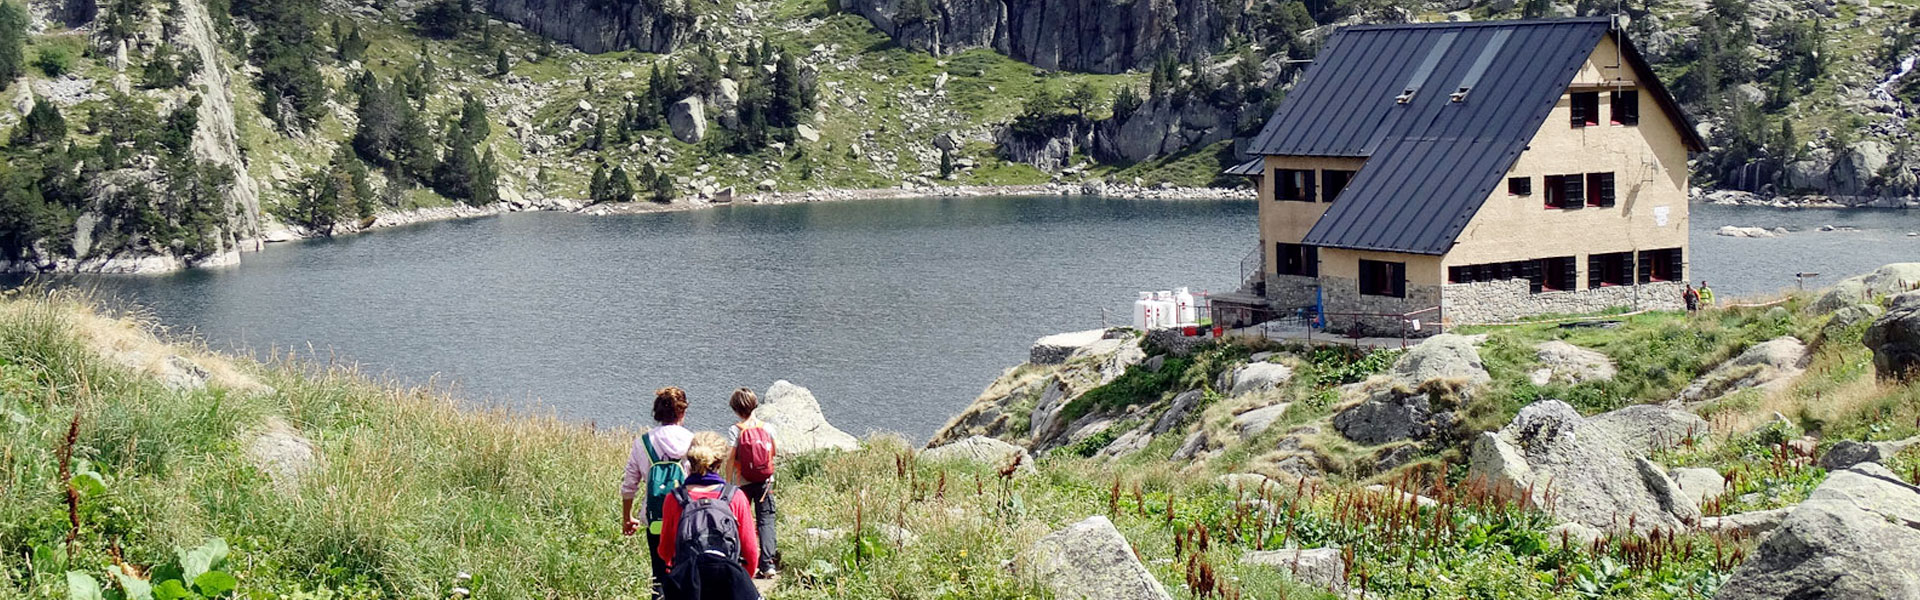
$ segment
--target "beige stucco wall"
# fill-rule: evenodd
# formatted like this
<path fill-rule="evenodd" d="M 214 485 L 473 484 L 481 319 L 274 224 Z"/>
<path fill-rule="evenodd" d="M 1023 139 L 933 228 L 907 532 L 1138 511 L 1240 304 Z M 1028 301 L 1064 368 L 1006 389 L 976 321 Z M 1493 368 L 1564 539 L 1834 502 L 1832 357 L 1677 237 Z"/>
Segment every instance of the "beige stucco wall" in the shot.
<path fill-rule="evenodd" d="M 1278 267 L 1272 246 L 1277 243 L 1298 243 L 1332 204 L 1321 202 L 1275 201 L 1276 179 L 1272 174 L 1277 169 L 1325 169 L 1359 171 L 1365 159 L 1332 157 L 1293 157 L 1267 156 L 1264 160 L 1264 172 L 1258 193 L 1259 202 L 1258 213 L 1262 252 L 1265 256 L 1265 272 L 1269 274 L 1277 273 Z M 1324 185 L 1316 182 L 1316 195 L 1324 191 Z"/>
<path fill-rule="evenodd" d="M 1443 265 L 1441 256 L 1343 249 L 1339 248 L 1321 248 L 1320 253 L 1320 274 L 1322 278 L 1334 277 L 1358 281 L 1359 260 L 1369 260 L 1406 263 L 1407 287 L 1411 289 L 1418 286 L 1440 286 L 1443 282 Z"/>
<path fill-rule="evenodd" d="M 1634 250 L 1687 247 L 1689 225 L 1687 152 L 1678 127 L 1646 90 L 1640 90 L 1640 123 L 1635 126 L 1612 126 L 1609 91 L 1621 87 L 1636 88 L 1633 69 L 1616 65 L 1616 46 L 1611 38 L 1604 38 L 1575 79 L 1575 91 L 1600 91 L 1600 125 L 1577 128 L 1571 126 L 1570 96 L 1564 94 L 1506 177 L 1532 177 L 1533 195 L 1509 196 L 1504 178 L 1459 237 L 1441 266 L 1469 265 L 1561 256 L 1577 256 L 1582 287 L 1586 280 L 1586 255 Z M 1545 175 L 1615 172 L 1616 204 L 1609 208 L 1545 209 Z"/>

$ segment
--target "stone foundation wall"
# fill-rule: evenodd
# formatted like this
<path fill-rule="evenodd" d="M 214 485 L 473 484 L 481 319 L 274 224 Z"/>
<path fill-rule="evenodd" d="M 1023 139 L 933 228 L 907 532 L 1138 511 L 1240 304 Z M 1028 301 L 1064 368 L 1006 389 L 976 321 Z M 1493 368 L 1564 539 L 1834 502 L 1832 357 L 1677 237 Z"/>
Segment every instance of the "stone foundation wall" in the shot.
<path fill-rule="evenodd" d="M 1275 309 L 1291 309 L 1312 305 L 1315 301 L 1315 290 L 1321 283 L 1318 278 L 1294 275 L 1286 275 L 1266 273 L 1266 298 Z"/>
<path fill-rule="evenodd" d="M 1630 310 L 1683 310 L 1684 282 L 1660 282 L 1630 286 L 1618 286 L 1579 290 L 1532 293 L 1528 281 L 1521 279 L 1444 285 L 1441 292 L 1444 296 L 1443 311 L 1450 325 L 1504 322 L 1542 314 L 1579 314 L 1594 313 L 1616 308 L 1626 308 Z"/>
<path fill-rule="evenodd" d="M 1358 282 L 1349 278 L 1325 277 L 1320 280 L 1324 285 L 1325 310 L 1328 314 L 1327 330 L 1351 333 L 1357 328 L 1361 336 L 1398 337 L 1404 334 L 1413 337 L 1424 337 L 1439 333 L 1437 323 L 1440 315 L 1431 312 L 1415 316 L 1424 323 L 1421 331 L 1415 331 L 1401 321 L 1400 315 L 1441 305 L 1442 286 L 1407 285 L 1405 298 L 1359 294 Z M 1338 313 L 1355 313 L 1393 316 L 1351 316 Z"/>

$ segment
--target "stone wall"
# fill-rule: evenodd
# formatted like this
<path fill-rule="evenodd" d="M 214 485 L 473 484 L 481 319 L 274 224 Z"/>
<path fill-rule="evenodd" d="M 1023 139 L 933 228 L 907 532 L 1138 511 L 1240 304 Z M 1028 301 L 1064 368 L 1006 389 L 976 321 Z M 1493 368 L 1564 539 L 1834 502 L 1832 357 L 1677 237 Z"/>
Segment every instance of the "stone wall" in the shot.
<path fill-rule="evenodd" d="M 1588 314 L 1615 308 L 1665 310 L 1684 310 L 1682 295 L 1685 284 L 1681 282 L 1660 282 L 1631 286 L 1618 286 L 1568 291 L 1531 292 L 1529 283 L 1522 278 L 1509 280 L 1446 285 L 1441 288 L 1444 296 L 1443 312 L 1450 325 L 1503 322 L 1543 314 Z"/>
<path fill-rule="evenodd" d="M 1325 310 L 1328 314 L 1326 330 L 1352 333 L 1357 328 L 1361 336 L 1396 337 L 1404 334 L 1413 337 L 1423 337 L 1439 333 L 1437 323 L 1440 314 L 1430 312 L 1414 316 L 1423 322 L 1423 329 L 1415 332 L 1398 316 L 1441 305 L 1442 286 L 1407 284 L 1405 298 L 1359 294 L 1357 280 L 1337 277 L 1323 277 Z M 1388 316 L 1351 316 L 1338 313 L 1355 313 L 1367 315 L 1392 315 Z"/>
<path fill-rule="evenodd" d="M 1265 275 L 1266 297 L 1274 309 L 1279 310 L 1293 309 L 1315 304 L 1315 290 L 1320 286 L 1320 280 L 1313 277 L 1294 275 L 1283 275 L 1270 272 Z"/>

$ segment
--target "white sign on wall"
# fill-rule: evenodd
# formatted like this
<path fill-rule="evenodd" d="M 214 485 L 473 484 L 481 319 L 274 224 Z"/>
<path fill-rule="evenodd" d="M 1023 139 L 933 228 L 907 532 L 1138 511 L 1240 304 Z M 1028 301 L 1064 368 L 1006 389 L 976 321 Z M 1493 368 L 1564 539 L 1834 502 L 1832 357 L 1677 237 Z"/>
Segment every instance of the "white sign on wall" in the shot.
<path fill-rule="evenodd" d="M 1653 208 L 1653 213 L 1657 226 L 1666 226 L 1669 221 L 1669 207 L 1665 206 L 1659 206 Z"/>

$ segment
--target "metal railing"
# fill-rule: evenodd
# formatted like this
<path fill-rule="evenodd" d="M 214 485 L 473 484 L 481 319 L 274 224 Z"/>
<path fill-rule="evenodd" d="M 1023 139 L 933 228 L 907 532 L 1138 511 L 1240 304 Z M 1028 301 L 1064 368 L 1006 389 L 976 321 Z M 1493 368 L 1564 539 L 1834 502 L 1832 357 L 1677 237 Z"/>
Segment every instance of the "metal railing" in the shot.
<path fill-rule="evenodd" d="M 1255 285 L 1264 280 L 1264 268 L 1265 264 L 1264 255 L 1265 244 L 1256 244 L 1255 248 L 1242 258 L 1239 263 L 1240 283 L 1244 291 L 1254 289 Z"/>

